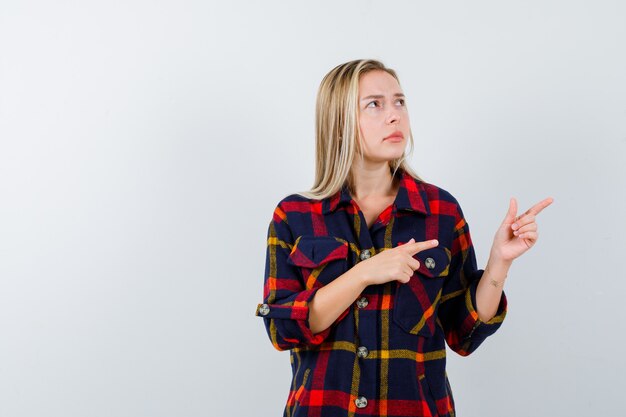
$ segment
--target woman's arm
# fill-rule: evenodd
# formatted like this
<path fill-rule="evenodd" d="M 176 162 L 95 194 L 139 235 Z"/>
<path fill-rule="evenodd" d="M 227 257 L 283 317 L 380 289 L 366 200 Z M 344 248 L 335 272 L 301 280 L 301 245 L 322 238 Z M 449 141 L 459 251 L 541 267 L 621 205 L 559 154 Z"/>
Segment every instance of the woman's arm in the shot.
<path fill-rule="evenodd" d="M 499 259 L 490 258 L 482 276 L 477 286 L 476 295 L 477 311 L 479 319 L 484 322 L 488 322 L 496 315 L 500 302 L 503 290 L 503 285 L 512 262 Z"/>
<path fill-rule="evenodd" d="M 313 332 L 308 325 L 309 305 L 319 288 L 307 288 L 303 280 L 301 268 L 288 261 L 295 243 L 287 218 L 287 211 L 279 204 L 275 209 L 271 220 L 268 225 L 266 257 L 263 290 L 263 302 L 257 305 L 255 315 L 263 318 L 267 333 L 274 347 L 278 350 L 284 350 L 321 345 L 330 332 L 330 328 L 325 331 Z"/>
<path fill-rule="evenodd" d="M 362 262 L 358 263 L 346 272 L 328 284 L 318 290 L 314 297 L 309 303 L 309 325 L 314 333 L 323 331 L 329 327 L 339 318 L 346 314 L 349 307 L 368 285 L 375 285 L 397 280 L 403 283 L 408 282 L 413 274 L 415 269 L 419 268 L 419 262 L 412 257 L 417 253 L 439 244 L 437 240 L 417 241 L 413 238 L 407 242 L 394 248 L 385 250 Z"/>
<path fill-rule="evenodd" d="M 318 290 L 313 298 L 309 303 L 309 326 L 314 335 L 325 330 L 332 325 L 335 320 L 353 303 L 366 287 L 367 285 L 359 269 L 359 263 L 346 272 Z"/>
<path fill-rule="evenodd" d="M 510 202 L 509 208 L 504 220 L 496 233 L 488 262 L 483 275 L 477 287 L 476 295 L 477 311 L 480 320 L 486 322 L 493 318 L 497 311 L 505 280 L 513 260 L 523 254 L 535 244 L 538 238 L 537 225 L 535 221 L 536 215 L 553 202 L 553 198 L 547 198 L 538 203 L 522 214 L 517 217 L 517 202 L 513 197 Z"/>

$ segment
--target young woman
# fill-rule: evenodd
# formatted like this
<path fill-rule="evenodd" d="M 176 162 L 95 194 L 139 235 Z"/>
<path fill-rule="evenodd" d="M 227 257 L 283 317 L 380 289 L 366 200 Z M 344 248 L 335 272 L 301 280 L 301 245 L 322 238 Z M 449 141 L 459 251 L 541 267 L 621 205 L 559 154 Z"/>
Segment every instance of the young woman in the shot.
<path fill-rule="evenodd" d="M 455 416 L 454 402 L 445 369 L 446 355 L 445 343 L 460 355 L 467 356 L 500 327 L 508 309 L 503 287 L 511 262 L 532 247 L 538 239 L 536 215 L 553 201 L 549 197 L 518 216 L 516 200 L 512 198 L 506 215 L 495 236 L 485 270 L 478 269 L 467 222 L 457 200 L 446 190 L 424 181 L 405 162 L 414 148 L 405 99 L 396 73 L 376 60 L 356 60 L 337 66 L 325 76 L 319 88 L 316 113 L 316 180 L 311 191 L 288 195 L 277 204 L 268 228 L 267 253 L 262 303 L 257 306 L 256 315 L 262 317 L 273 346 L 279 350 L 290 350 L 293 379 L 283 416 L 343 417 L 348 416 Z M 412 145 L 408 155 L 405 150 L 408 141 Z"/>

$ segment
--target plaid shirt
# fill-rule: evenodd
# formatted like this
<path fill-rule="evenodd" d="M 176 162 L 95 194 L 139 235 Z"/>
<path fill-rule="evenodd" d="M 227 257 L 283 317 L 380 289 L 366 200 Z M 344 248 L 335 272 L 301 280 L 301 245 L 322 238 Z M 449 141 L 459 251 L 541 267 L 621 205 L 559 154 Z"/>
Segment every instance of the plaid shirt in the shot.
<path fill-rule="evenodd" d="M 258 304 L 255 315 L 262 317 L 271 342 L 277 350 L 290 350 L 293 380 L 283 415 L 288 417 L 403 416 L 455 416 L 454 401 L 445 369 L 446 357 L 445 343 L 461 356 L 469 355 L 501 325 L 507 310 L 506 295 L 502 295 L 496 316 L 486 323 L 479 320 L 476 310 L 476 288 L 483 271 L 478 269 L 468 226 L 458 202 L 451 194 L 439 187 L 417 180 L 400 168 L 397 174 L 401 176 L 400 188 L 393 204 L 386 208 L 369 228 L 362 213 L 345 186 L 333 196 L 322 200 L 310 200 L 293 193 L 281 200 L 275 209 L 268 228 L 267 253 L 262 304 Z M 406 285 L 395 281 L 368 286 L 328 329 L 313 335 L 308 322 L 308 305 L 318 289 L 344 273 L 358 262 L 383 251 L 405 243 L 412 238 L 418 241 L 438 239 L 440 246 L 417 253 L 414 257 L 420 261 L 420 266 Z"/>

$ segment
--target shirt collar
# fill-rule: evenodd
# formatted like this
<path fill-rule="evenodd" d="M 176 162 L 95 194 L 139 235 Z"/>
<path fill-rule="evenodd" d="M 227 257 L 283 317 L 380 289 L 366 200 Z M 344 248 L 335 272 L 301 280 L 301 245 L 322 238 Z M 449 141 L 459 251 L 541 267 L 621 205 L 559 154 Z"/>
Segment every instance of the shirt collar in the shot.
<path fill-rule="evenodd" d="M 398 168 L 396 175 L 400 175 L 400 184 L 398 192 L 394 202 L 397 211 L 401 210 L 412 211 L 430 215 L 430 210 L 426 193 L 422 186 L 420 181 L 413 177 L 407 172 L 401 168 Z M 324 200 L 322 207 L 322 213 L 327 214 L 334 211 L 339 207 L 350 203 L 352 199 L 346 184 L 342 188 L 333 195 Z"/>

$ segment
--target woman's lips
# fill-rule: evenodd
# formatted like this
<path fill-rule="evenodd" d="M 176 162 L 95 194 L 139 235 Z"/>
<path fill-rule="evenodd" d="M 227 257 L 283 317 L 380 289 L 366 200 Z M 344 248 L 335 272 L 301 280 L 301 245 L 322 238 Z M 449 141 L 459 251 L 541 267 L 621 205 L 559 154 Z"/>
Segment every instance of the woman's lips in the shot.
<path fill-rule="evenodd" d="M 400 132 L 395 132 L 390 135 L 384 138 L 384 141 L 399 142 L 401 142 L 404 138 L 403 134 Z"/>

